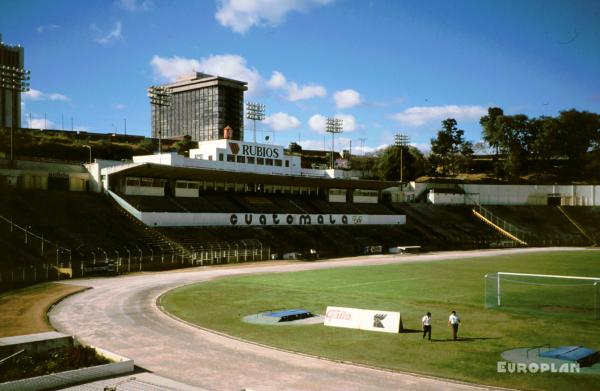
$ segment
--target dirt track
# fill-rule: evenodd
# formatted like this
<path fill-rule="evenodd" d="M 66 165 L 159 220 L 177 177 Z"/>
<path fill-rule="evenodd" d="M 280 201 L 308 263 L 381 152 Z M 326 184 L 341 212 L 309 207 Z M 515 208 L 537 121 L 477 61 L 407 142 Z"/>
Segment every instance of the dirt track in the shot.
<path fill-rule="evenodd" d="M 529 252 L 554 250 L 553 249 L 519 249 L 496 251 L 453 252 L 417 255 L 360 257 L 348 259 L 306 263 L 272 264 L 253 267 L 201 268 L 182 271 L 74 281 L 68 283 L 90 286 L 94 288 L 68 298 L 56 306 L 50 313 L 51 322 L 60 331 L 76 335 L 81 341 L 111 350 L 134 359 L 137 365 L 162 376 L 204 389 L 217 390 L 238 390 L 242 389 L 263 390 L 387 390 L 391 389 L 430 390 L 473 390 L 490 388 L 369 368 L 290 353 L 234 339 L 182 323 L 161 312 L 156 305 L 157 298 L 169 289 L 194 282 L 206 281 L 218 277 L 253 273 L 282 272 L 377 264 L 432 261 L 442 259 L 461 259 Z M 568 250 L 561 248 L 554 251 Z"/>

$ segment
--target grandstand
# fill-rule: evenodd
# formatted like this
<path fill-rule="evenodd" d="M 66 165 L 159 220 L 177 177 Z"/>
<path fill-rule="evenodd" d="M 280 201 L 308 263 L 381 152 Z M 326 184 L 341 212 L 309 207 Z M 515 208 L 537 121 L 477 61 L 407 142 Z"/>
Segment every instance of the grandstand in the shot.
<path fill-rule="evenodd" d="M 93 192 L 23 190 L 5 185 L 0 194 L 0 230 L 4 233 L 0 245 L 9 250 L 0 254 L 0 282 L 22 282 L 99 273 L 115 273 L 284 258 L 287 253 L 309 258 L 381 253 L 394 248 L 416 246 L 424 251 L 500 247 L 520 245 L 588 245 L 600 240 L 600 234 L 596 222 L 600 208 L 574 207 L 485 205 L 486 214 L 513 227 L 525 238 L 523 243 L 510 239 L 494 225 L 478 219 L 469 205 L 440 205 L 423 202 L 391 202 L 390 192 L 398 190 L 395 182 L 360 180 L 343 170 L 304 168 L 295 156 L 288 156 L 282 147 L 228 140 L 217 140 L 190 152 L 190 159 L 172 153 L 134 157 L 134 162 L 97 161 L 86 166 L 93 183 L 79 189 L 98 190 Z M 254 154 L 272 155 L 272 159 L 250 155 Z"/>
<path fill-rule="evenodd" d="M 512 224 L 521 232 L 520 239 L 523 239 L 529 246 L 583 246 L 592 244 L 560 210 L 559 207 L 551 206 L 539 206 L 535 205 L 519 206 L 493 205 L 485 208 L 495 215 Z M 579 213 L 575 212 L 578 218 L 582 219 L 589 222 L 589 218 L 581 216 Z M 593 210 L 593 208 L 585 208 L 577 207 L 577 209 L 588 211 Z"/>

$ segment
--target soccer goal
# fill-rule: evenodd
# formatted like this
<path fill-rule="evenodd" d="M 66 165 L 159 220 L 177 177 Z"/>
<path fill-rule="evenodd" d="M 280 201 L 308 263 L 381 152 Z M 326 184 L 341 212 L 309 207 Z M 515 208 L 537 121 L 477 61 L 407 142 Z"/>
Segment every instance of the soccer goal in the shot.
<path fill-rule="evenodd" d="M 552 275 L 500 272 L 485 275 L 485 308 L 503 308 L 530 313 L 538 312 L 548 314 L 571 314 L 586 318 L 600 319 L 600 277 L 587 277 Z"/>

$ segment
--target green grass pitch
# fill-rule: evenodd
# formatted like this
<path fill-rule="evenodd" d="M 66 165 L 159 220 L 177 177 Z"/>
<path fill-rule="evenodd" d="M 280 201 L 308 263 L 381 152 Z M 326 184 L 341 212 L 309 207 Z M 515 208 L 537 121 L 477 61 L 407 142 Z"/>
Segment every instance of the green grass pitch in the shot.
<path fill-rule="evenodd" d="M 600 322 L 585 312 L 539 311 L 484 309 L 484 275 L 500 271 L 600 277 L 600 251 L 577 252 L 539 253 L 483 258 L 330 269 L 325 270 L 232 277 L 183 287 L 170 292 L 161 298 L 161 304 L 166 310 L 187 321 L 237 337 L 288 350 L 379 367 L 471 382 L 522 389 L 562 390 L 567 389 L 595 389 L 600 379 L 597 375 L 569 374 L 510 374 L 497 372 L 497 364 L 503 351 L 515 348 L 543 345 L 582 345 L 600 349 Z M 432 342 L 424 341 L 419 332 L 392 334 L 328 327 L 321 325 L 293 326 L 274 326 L 251 324 L 240 321 L 243 316 L 271 309 L 303 308 L 323 315 L 327 306 L 339 306 L 401 312 L 405 329 L 420 330 L 421 316 L 429 310 L 433 315 Z M 458 334 L 464 340 L 453 342 L 447 321 L 450 310 L 456 310 L 463 320 Z M 586 297 L 573 297 L 573 301 L 590 300 Z M 543 295 L 543 291 L 537 290 L 535 294 Z"/>

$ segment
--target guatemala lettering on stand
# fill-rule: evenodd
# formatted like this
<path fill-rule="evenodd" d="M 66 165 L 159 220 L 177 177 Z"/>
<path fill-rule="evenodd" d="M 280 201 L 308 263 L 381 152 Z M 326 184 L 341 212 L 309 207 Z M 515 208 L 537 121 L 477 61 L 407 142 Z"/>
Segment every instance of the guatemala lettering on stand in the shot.
<path fill-rule="evenodd" d="M 303 214 L 299 215 L 289 214 L 231 214 L 229 218 L 230 225 L 252 225 L 258 223 L 258 225 L 337 225 L 341 224 L 346 225 L 349 221 L 347 215 L 317 215 Z M 358 218 L 356 216 L 352 216 L 352 224 L 361 224 L 363 221 L 362 217 Z"/>

